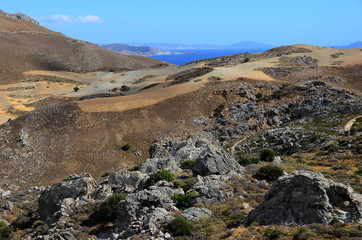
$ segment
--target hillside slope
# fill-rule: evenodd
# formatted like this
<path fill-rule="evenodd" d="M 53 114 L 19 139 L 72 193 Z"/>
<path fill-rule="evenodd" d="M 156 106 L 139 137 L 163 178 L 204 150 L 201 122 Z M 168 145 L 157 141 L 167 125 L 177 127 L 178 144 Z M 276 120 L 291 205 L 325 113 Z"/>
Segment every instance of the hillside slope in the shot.
<path fill-rule="evenodd" d="M 77 40 L 67 37 L 60 33 L 57 33 L 36 24 L 36 22 L 28 21 L 30 19 L 24 15 L 10 15 L 3 12 L 0 15 L 0 74 L 1 84 L 6 83 L 17 82 L 22 79 L 22 73 L 26 71 L 33 70 L 67 71 L 76 72 L 84 72 L 100 70 L 110 71 L 110 69 L 117 70 L 133 70 L 148 67 L 160 63 L 160 61 L 155 59 L 136 56 L 125 56 L 88 42 Z"/>

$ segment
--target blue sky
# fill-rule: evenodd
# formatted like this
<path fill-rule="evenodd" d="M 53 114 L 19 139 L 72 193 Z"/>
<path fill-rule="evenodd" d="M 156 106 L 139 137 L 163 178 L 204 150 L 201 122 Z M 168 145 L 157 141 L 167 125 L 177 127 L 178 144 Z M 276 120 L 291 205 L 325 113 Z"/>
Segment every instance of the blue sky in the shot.
<path fill-rule="evenodd" d="M 71 37 L 96 43 L 135 42 L 153 42 L 193 44 L 217 44 L 226 45 L 243 41 L 253 41 L 275 45 L 282 45 L 299 43 L 328 46 L 347 44 L 358 41 L 362 41 L 362 0 L 265 0 L 244 1 L 240 0 L 226 0 L 222 1 L 204 0 L 111 0 L 107 1 L 59 0 L 48 1 L 42 0 L 0 0 L 0 9 L 6 12 L 13 13 L 22 12 L 37 20 L 44 26 L 54 31 L 61 32 Z"/>

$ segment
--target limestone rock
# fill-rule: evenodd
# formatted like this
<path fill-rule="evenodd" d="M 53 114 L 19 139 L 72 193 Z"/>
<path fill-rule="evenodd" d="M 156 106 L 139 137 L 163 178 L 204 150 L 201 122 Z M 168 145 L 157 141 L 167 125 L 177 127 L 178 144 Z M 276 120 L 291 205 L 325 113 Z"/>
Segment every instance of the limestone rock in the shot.
<path fill-rule="evenodd" d="M 135 190 L 137 190 L 142 187 L 143 181 L 143 180 L 148 176 L 138 171 L 119 170 L 121 171 L 110 173 L 109 178 L 109 184 L 112 188 L 114 191 L 118 192 L 123 191 L 128 192 L 132 192 Z"/>
<path fill-rule="evenodd" d="M 254 222 L 258 222 L 264 225 L 269 225 L 296 224 L 300 225 L 316 223 L 320 223 L 327 224 L 334 220 L 351 223 L 353 222 L 362 223 L 362 195 L 353 193 L 353 189 L 349 186 L 334 182 L 325 178 L 322 174 L 308 171 L 296 171 L 289 175 L 281 177 L 274 183 L 265 196 L 265 201 L 250 212 L 246 219 L 241 222 L 247 226 Z"/>
<path fill-rule="evenodd" d="M 86 173 L 80 175 L 74 174 L 65 179 L 61 182 L 57 183 L 56 185 L 47 187 L 41 194 L 38 200 L 39 206 L 39 212 L 41 219 L 45 220 L 61 209 L 61 204 L 64 198 L 81 199 L 89 199 L 92 193 L 95 189 L 97 187 L 97 183 L 93 179 L 90 174 Z"/>
<path fill-rule="evenodd" d="M 188 220 L 191 221 L 195 221 L 203 217 L 208 217 L 212 215 L 212 211 L 208 209 L 204 208 L 203 208 L 192 207 L 185 210 L 184 211 L 182 215 Z"/>

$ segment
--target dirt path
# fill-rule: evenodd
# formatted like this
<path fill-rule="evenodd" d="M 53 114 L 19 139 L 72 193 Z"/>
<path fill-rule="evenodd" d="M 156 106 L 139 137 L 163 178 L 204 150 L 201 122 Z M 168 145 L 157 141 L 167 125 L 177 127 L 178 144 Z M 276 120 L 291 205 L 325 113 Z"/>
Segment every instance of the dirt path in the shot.
<path fill-rule="evenodd" d="M 361 115 L 354 117 L 354 118 L 347 122 L 347 123 L 344 127 L 344 132 L 346 132 L 350 131 L 353 125 L 356 121 L 356 119 L 361 118 L 362 116 L 362 115 Z"/>
<path fill-rule="evenodd" d="M 249 136 L 247 136 L 237 141 L 230 149 L 232 151 L 234 151 L 235 147 L 242 142 L 246 140 Z"/>

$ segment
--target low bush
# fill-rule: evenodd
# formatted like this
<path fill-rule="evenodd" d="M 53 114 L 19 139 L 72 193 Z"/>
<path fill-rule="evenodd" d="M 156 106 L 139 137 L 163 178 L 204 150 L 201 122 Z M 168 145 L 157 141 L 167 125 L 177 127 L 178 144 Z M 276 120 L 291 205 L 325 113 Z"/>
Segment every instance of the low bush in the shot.
<path fill-rule="evenodd" d="M 272 182 L 276 180 L 281 176 L 283 175 L 283 169 L 278 166 L 274 165 L 269 165 L 259 168 L 259 169 L 256 174 L 256 178 L 270 182 Z"/>
<path fill-rule="evenodd" d="M 80 88 L 79 87 L 75 87 L 73 88 L 74 92 L 76 92 L 80 90 Z"/>
<path fill-rule="evenodd" d="M 265 148 L 261 150 L 260 155 L 260 160 L 263 161 L 271 162 L 273 161 L 275 156 L 275 151 L 274 153 L 273 149 L 269 148 Z"/>
<path fill-rule="evenodd" d="M 240 159 L 239 162 L 240 165 L 245 166 L 253 164 L 258 164 L 259 162 L 259 158 L 257 157 L 244 157 Z"/>
<path fill-rule="evenodd" d="M 187 220 L 184 216 L 180 215 L 177 215 L 174 220 L 170 223 L 168 229 L 169 227 L 170 232 L 171 232 L 176 236 L 183 236 L 187 235 L 189 236 L 194 229 L 194 224 Z"/>
<path fill-rule="evenodd" d="M 362 169 L 360 169 L 356 171 L 355 170 L 354 174 L 360 176 L 362 176 Z"/>
<path fill-rule="evenodd" d="M 180 164 L 181 169 L 186 170 L 186 169 L 190 169 L 190 168 L 195 162 L 196 161 L 190 159 L 188 160 L 187 160 L 181 163 L 181 166 Z"/>
<path fill-rule="evenodd" d="M 30 228 L 32 226 L 33 220 L 30 215 L 29 213 L 24 213 L 26 214 L 20 215 L 13 221 L 11 225 L 16 229 L 23 229 Z"/>
<path fill-rule="evenodd" d="M 120 148 L 124 151 L 128 151 L 131 147 L 131 143 L 130 142 L 127 142 Z"/>
<path fill-rule="evenodd" d="M 0 239 L 5 240 L 12 239 L 13 235 L 13 231 L 10 225 L 9 227 L 4 221 L 0 221 Z"/>
<path fill-rule="evenodd" d="M 275 229 L 267 228 L 264 233 L 264 236 L 268 237 L 270 239 L 274 239 L 278 238 L 281 233 L 281 232 Z"/>
<path fill-rule="evenodd" d="M 155 185 L 158 181 L 164 180 L 165 181 L 170 182 L 174 180 L 174 174 L 167 170 L 162 170 L 160 171 L 159 171 L 150 175 L 150 176 L 146 181 L 144 185 L 145 188 Z"/>
<path fill-rule="evenodd" d="M 179 194 L 175 193 L 173 196 L 173 200 L 175 203 L 177 208 L 182 209 L 180 210 L 184 210 L 189 207 L 189 202 L 187 196 L 183 194 Z"/>
<path fill-rule="evenodd" d="M 173 182 L 175 188 L 181 188 L 186 192 L 191 189 L 191 188 L 195 183 L 196 185 L 197 179 L 196 177 L 192 177 L 190 178 L 182 179 L 178 179 Z"/>
<path fill-rule="evenodd" d="M 125 193 L 117 193 L 108 197 L 99 207 L 96 211 L 96 212 L 92 214 L 91 218 L 97 222 L 106 222 L 113 221 L 117 216 L 117 210 L 118 204 L 120 201 L 125 199 L 126 195 Z"/>
<path fill-rule="evenodd" d="M 302 233 L 306 232 L 306 229 L 302 227 L 297 231 L 298 232 L 293 235 L 293 240 L 299 240 Z"/>

